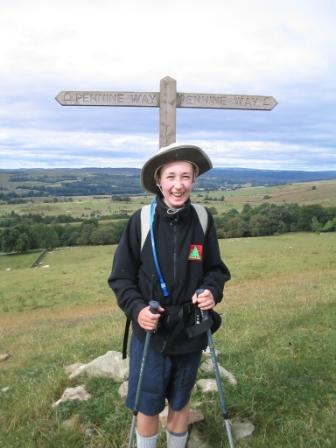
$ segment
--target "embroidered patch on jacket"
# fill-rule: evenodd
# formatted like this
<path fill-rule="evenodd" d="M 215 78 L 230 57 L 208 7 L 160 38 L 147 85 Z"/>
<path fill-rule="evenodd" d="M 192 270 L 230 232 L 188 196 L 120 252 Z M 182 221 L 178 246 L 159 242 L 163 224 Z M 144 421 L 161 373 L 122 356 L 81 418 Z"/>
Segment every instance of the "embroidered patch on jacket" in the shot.
<path fill-rule="evenodd" d="M 188 260 L 193 261 L 202 261 L 203 249 L 203 245 L 197 244 L 191 244 L 190 246 Z"/>

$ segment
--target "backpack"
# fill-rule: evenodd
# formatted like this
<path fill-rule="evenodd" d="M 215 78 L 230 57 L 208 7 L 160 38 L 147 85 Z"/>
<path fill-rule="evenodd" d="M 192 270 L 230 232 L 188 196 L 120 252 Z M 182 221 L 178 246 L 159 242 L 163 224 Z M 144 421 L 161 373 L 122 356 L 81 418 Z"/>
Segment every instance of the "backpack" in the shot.
<path fill-rule="evenodd" d="M 150 211 L 151 203 L 142 207 L 140 216 L 141 220 L 141 241 L 140 252 L 142 251 L 144 244 L 150 229 Z M 204 234 L 206 233 L 208 226 L 208 214 L 206 208 L 200 204 L 196 204 L 192 203 L 192 207 L 194 208 L 196 212 Z M 127 346 L 129 330 L 131 319 L 127 318 L 125 326 L 124 334 L 122 352 L 122 356 L 125 360 L 127 356 Z"/>

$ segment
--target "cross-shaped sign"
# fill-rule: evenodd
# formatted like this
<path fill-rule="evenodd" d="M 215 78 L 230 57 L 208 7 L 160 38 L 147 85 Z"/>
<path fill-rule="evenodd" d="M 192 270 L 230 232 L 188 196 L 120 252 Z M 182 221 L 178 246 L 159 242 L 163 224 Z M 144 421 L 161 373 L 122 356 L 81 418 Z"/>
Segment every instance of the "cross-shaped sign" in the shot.
<path fill-rule="evenodd" d="M 271 96 L 249 95 L 217 94 L 176 93 L 176 81 L 168 76 L 160 80 L 160 92 L 132 92 L 110 91 L 62 91 L 56 96 L 56 100 L 63 106 L 112 106 L 135 107 L 160 107 L 160 147 L 166 146 L 172 143 L 176 142 L 176 107 L 183 108 L 235 109 L 252 110 L 271 110 L 279 103 Z"/>

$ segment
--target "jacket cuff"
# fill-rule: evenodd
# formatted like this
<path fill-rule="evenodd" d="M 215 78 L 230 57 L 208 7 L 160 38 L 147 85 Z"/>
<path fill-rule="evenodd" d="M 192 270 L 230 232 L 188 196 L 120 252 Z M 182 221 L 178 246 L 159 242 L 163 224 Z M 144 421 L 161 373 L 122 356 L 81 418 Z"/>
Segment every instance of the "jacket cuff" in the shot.
<path fill-rule="evenodd" d="M 223 295 L 222 293 L 219 297 L 218 294 L 218 290 L 215 288 L 211 286 L 205 286 L 201 288 L 206 289 L 208 289 L 212 294 L 214 298 L 215 302 L 215 304 L 217 304 L 222 301 Z"/>
<path fill-rule="evenodd" d="M 145 304 L 138 303 L 140 304 L 137 304 L 133 307 L 130 318 L 131 318 L 131 320 L 137 323 L 138 323 L 138 316 L 141 310 L 147 307 L 146 306 Z"/>

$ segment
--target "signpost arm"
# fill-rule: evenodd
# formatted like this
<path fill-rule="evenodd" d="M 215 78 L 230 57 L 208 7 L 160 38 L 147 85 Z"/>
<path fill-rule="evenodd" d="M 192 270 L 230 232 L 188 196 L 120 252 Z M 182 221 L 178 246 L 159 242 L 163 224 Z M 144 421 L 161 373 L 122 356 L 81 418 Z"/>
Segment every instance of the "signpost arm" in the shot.
<path fill-rule="evenodd" d="M 176 80 L 168 76 L 160 80 L 160 92 L 130 92 L 108 91 L 62 91 L 56 96 L 56 100 L 63 106 L 112 106 L 135 107 L 160 107 L 160 123 L 159 146 L 161 148 L 176 142 L 176 107 L 185 108 L 222 109 L 261 110 L 271 110 L 277 105 L 277 101 L 271 96 L 219 94 L 179 93 L 176 92 Z"/>
<path fill-rule="evenodd" d="M 160 80 L 160 138 L 159 145 L 160 143 L 160 148 L 176 142 L 176 81 L 168 76 Z"/>

